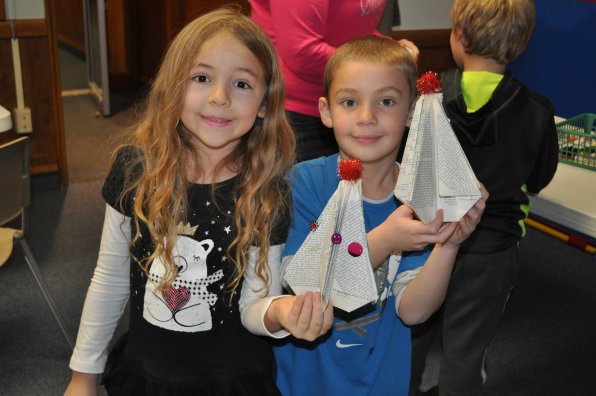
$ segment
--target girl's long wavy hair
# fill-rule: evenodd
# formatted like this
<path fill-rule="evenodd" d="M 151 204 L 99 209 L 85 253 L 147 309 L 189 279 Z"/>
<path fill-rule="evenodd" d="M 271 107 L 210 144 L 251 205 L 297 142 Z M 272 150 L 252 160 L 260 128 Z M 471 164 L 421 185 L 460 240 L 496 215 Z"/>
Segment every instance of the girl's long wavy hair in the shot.
<path fill-rule="evenodd" d="M 177 237 L 177 225 L 185 220 L 188 209 L 187 192 L 190 183 L 188 174 L 189 165 L 196 176 L 204 174 L 197 159 L 201 154 L 191 145 L 191 135 L 178 125 L 183 106 L 190 72 L 204 43 L 219 34 L 231 34 L 248 48 L 258 60 L 264 72 L 266 89 L 263 101 L 265 112 L 264 118 L 257 118 L 250 132 L 243 136 L 237 147 L 216 166 L 215 174 L 226 168 L 236 170 L 240 176 L 236 193 L 234 217 L 237 235 L 226 252 L 237 268 L 226 286 L 231 292 L 238 287 L 247 268 L 249 247 L 254 245 L 260 248 L 255 270 L 266 286 L 270 277 L 267 260 L 273 224 L 289 214 L 290 199 L 286 176 L 294 162 L 295 138 L 283 108 L 285 93 L 282 74 L 275 49 L 266 34 L 248 17 L 233 9 L 220 9 L 201 16 L 185 26 L 171 43 L 150 89 L 145 112 L 133 131 L 133 144 L 141 153 L 133 167 L 140 166 L 142 170 L 139 178 L 129 181 L 121 197 L 121 203 L 125 196 L 133 194 L 134 219 L 137 230 L 131 241 L 131 246 L 141 238 L 139 224 L 144 223 L 151 234 L 154 250 L 150 256 L 134 259 L 147 274 L 151 261 L 160 256 L 165 264 L 166 272 L 158 287 L 162 289 L 169 287 L 176 278 L 177 272 L 172 253 Z"/>

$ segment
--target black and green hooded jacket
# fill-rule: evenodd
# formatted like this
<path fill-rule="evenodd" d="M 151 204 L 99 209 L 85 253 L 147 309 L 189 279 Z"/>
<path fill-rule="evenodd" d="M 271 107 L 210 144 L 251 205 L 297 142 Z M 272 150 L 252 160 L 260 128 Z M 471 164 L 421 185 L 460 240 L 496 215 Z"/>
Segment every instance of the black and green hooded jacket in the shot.
<path fill-rule="evenodd" d="M 529 91 L 527 87 L 513 77 L 510 73 L 506 73 L 487 103 L 476 112 L 467 113 L 461 86 L 462 70 L 452 69 L 441 75 L 443 95 L 443 106 L 455 133 L 479 181 L 483 183 L 490 195 L 481 221 L 476 230 L 461 247 L 459 251 L 480 253 L 498 251 L 509 247 L 518 242 L 525 234 L 523 219 L 527 216 L 529 200 L 525 192 L 537 193 L 550 182 L 556 171 L 558 160 L 558 141 L 554 118 L 554 107 L 550 100 L 540 94 Z"/>

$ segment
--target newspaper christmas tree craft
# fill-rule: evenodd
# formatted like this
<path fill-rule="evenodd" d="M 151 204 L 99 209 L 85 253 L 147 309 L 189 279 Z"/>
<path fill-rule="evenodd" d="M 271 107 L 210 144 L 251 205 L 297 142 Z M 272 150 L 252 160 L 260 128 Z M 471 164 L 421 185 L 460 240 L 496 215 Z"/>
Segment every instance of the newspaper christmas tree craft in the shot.
<path fill-rule="evenodd" d="M 417 81 L 417 89 L 422 93 L 416 104 L 407 142 L 405 148 L 400 170 L 394 193 L 398 199 L 412 208 L 422 222 L 428 223 L 435 217 L 437 209 L 444 209 L 444 222 L 456 222 L 481 198 L 481 193 L 474 173 L 443 109 L 440 82 L 436 73 L 427 72 Z"/>
<path fill-rule="evenodd" d="M 340 181 L 337 189 L 328 202 L 316 222 L 312 222 L 310 232 L 301 246 L 292 258 L 285 271 L 284 279 L 295 294 L 299 295 L 309 291 L 321 292 L 323 307 L 331 300 L 334 306 L 345 311 L 350 312 L 365 305 L 376 301 L 378 297 L 376 285 L 368 251 L 362 204 L 361 176 L 362 166 L 360 160 L 341 160 L 338 167 Z"/>

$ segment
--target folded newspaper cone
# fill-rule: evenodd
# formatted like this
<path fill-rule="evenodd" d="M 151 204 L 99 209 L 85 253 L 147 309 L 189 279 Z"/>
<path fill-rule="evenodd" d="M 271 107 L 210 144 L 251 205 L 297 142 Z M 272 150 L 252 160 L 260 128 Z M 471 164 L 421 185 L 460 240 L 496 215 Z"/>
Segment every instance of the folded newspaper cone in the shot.
<path fill-rule="evenodd" d="M 440 82 L 435 73 L 427 72 L 419 81 L 417 87 L 423 93 L 417 101 L 394 193 L 398 199 L 412 208 L 422 222 L 428 223 L 435 217 L 437 209 L 444 209 L 444 222 L 454 222 L 460 220 L 481 197 L 481 192 L 473 171 L 442 107 L 442 93 L 440 93 Z"/>
<path fill-rule="evenodd" d="M 367 304 L 374 303 L 378 297 L 376 285 L 368 251 L 362 204 L 361 177 L 362 164 L 356 160 L 340 161 L 339 167 L 340 181 L 337 189 L 330 199 L 316 222 L 311 227 L 311 231 L 286 268 L 284 279 L 295 294 L 299 295 L 309 291 L 321 292 L 323 307 L 331 300 L 334 306 L 347 312 L 351 312 Z"/>

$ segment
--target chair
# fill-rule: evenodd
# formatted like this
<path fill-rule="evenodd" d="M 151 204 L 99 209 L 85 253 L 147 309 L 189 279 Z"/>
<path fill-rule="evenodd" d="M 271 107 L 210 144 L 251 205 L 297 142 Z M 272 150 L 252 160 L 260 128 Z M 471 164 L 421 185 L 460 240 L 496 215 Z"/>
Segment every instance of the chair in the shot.
<path fill-rule="evenodd" d="M 64 327 L 63 322 L 59 315 L 54 302 L 49 293 L 43 281 L 39 268 L 26 240 L 28 221 L 28 207 L 30 203 L 29 145 L 29 137 L 23 137 L 0 146 L 0 205 L 0 268 L 10 257 L 14 243 L 19 244 L 25 259 L 37 282 L 71 350 L 73 349 L 73 344 Z M 13 226 L 19 216 L 21 228 L 17 229 L 7 227 L 9 222 Z"/>

